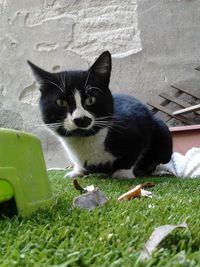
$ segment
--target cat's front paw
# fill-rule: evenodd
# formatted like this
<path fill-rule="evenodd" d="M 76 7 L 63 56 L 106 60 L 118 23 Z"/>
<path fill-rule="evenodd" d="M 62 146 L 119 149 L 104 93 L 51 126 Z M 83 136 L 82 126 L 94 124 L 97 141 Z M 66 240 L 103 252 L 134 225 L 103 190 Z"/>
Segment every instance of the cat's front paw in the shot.
<path fill-rule="evenodd" d="M 65 174 L 64 178 L 73 178 L 83 176 L 85 175 L 85 172 L 82 170 L 73 170 Z"/>

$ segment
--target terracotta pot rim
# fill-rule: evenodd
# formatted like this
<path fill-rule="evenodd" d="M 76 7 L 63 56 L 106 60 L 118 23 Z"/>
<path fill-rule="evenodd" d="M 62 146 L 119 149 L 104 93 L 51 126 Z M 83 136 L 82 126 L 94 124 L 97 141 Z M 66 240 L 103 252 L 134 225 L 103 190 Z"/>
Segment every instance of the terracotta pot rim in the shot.
<path fill-rule="evenodd" d="M 186 131 L 196 130 L 200 130 L 200 124 L 194 124 L 196 125 L 183 126 L 171 127 L 169 128 L 171 132 Z"/>

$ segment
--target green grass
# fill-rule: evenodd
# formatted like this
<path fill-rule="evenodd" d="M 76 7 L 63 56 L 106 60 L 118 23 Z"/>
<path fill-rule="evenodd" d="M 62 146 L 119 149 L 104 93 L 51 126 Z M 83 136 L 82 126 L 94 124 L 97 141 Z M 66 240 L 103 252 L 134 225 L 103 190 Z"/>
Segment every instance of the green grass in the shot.
<path fill-rule="evenodd" d="M 73 198 L 80 194 L 73 187 L 72 180 L 63 178 L 63 171 L 50 171 L 49 175 L 55 198 L 54 204 L 48 210 L 41 210 L 27 218 L 0 218 L 0 266 L 6 267 L 19 266 L 63 266 L 123 266 L 143 266 L 147 267 L 154 266 L 200 266 L 200 179 L 154 178 L 146 178 L 141 181 L 154 181 L 157 185 L 150 190 L 154 193 L 153 199 L 145 198 L 135 199 L 131 201 L 118 202 L 117 199 L 119 195 L 125 192 L 134 185 L 141 183 L 140 179 L 124 181 L 91 177 L 86 179 L 79 180 L 82 186 L 93 184 L 103 190 L 110 199 L 108 203 L 90 212 L 72 207 Z M 162 242 L 150 260 L 144 263 L 138 261 L 139 254 L 144 244 L 148 239 L 155 227 L 165 224 L 177 224 L 186 220 L 190 228 L 176 230 Z"/>

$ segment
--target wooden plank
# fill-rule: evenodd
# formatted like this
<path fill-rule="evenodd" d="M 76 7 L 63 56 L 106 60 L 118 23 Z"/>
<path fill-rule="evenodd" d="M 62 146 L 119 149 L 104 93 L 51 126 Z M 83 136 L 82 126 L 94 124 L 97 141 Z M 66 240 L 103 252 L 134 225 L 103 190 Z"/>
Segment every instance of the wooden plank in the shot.
<path fill-rule="evenodd" d="M 199 104 L 197 105 L 196 105 L 182 109 L 178 110 L 174 112 L 173 111 L 173 115 L 176 115 L 174 116 L 182 114 L 187 114 L 195 111 L 200 110 L 200 104 Z"/>
<path fill-rule="evenodd" d="M 159 104 L 151 101 L 149 101 L 148 104 L 149 105 L 158 110 L 163 112 L 168 115 L 172 117 L 174 117 L 173 112 L 167 108 L 162 106 L 162 105 Z M 192 121 L 187 118 L 184 117 L 180 115 L 177 115 L 175 118 L 181 121 L 186 124 L 192 125 L 193 123 Z"/>
<path fill-rule="evenodd" d="M 180 91 L 195 98 L 200 100 L 200 95 L 194 94 L 196 93 L 189 92 L 189 90 L 182 87 L 183 88 L 176 87 L 178 86 L 171 85 L 171 87 Z"/>
<path fill-rule="evenodd" d="M 167 99 L 166 99 L 160 103 L 160 105 L 165 106 L 167 106 L 171 101 Z M 177 91 L 174 95 L 173 97 L 176 98 L 182 95 L 182 92 L 181 91 Z M 158 111 L 156 110 L 158 109 L 153 108 L 152 111 L 155 115 Z"/>
<path fill-rule="evenodd" d="M 161 93 L 160 95 L 159 93 L 159 96 L 167 100 L 169 100 L 169 101 L 174 103 L 184 108 L 190 107 L 191 105 L 185 101 L 181 100 L 180 101 L 177 97 L 171 96 L 165 93 Z"/>
<path fill-rule="evenodd" d="M 192 105 L 183 100 L 178 99 L 177 97 L 171 96 L 165 93 L 161 93 L 160 95 L 159 93 L 159 96 L 172 102 L 184 108 L 190 107 Z M 200 112 L 196 111 L 193 112 L 197 115 L 200 115 Z"/>
<path fill-rule="evenodd" d="M 168 114 L 168 111 L 164 112 L 166 111 L 160 110 L 163 109 L 165 109 L 165 107 L 164 107 L 160 104 L 157 103 L 153 101 L 148 101 L 147 104 L 153 108 L 151 111 L 151 113 L 152 111 L 154 115 L 155 114 L 160 111 L 162 111 L 166 114 L 171 118 L 173 115 L 174 114 Z M 160 108 L 162 109 L 159 108 L 162 107 Z"/>
<path fill-rule="evenodd" d="M 167 108 L 163 106 L 162 105 L 152 101 L 150 101 L 149 100 L 148 105 L 153 106 L 151 107 L 158 109 L 156 110 L 161 111 L 165 113 L 170 116 L 173 116 L 172 111 Z"/>

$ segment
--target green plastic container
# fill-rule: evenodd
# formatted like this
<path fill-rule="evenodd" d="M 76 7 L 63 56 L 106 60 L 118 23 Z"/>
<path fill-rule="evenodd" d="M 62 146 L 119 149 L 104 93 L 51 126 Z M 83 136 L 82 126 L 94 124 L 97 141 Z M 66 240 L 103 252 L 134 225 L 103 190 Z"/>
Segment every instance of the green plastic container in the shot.
<path fill-rule="evenodd" d="M 19 216 L 25 216 L 40 208 L 46 207 L 52 203 L 52 194 L 48 178 L 43 154 L 40 141 L 38 138 L 31 134 L 19 131 L 0 128 L 0 202 L 5 202 L 14 196 Z"/>
<path fill-rule="evenodd" d="M 14 195 L 14 191 L 10 183 L 4 180 L 0 180 L 0 203 L 3 202 L 7 201 L 13 197 Z"/>

